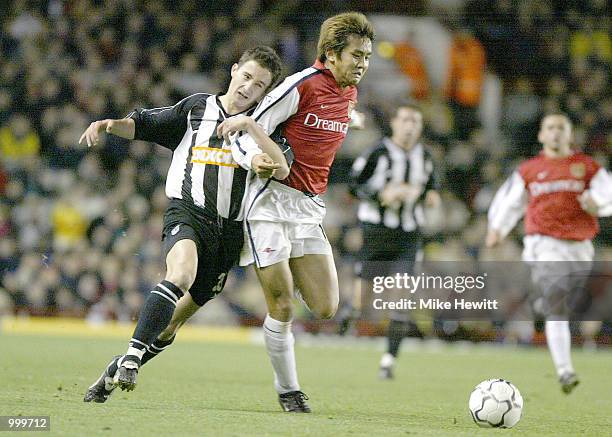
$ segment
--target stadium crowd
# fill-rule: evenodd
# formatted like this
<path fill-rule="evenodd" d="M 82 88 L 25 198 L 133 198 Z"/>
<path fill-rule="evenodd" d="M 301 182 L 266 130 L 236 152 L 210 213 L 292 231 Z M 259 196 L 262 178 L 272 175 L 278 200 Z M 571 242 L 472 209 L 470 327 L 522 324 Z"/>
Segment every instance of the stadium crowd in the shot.
<path fill-rule="evenodd" d="M 0 49 L 0 312 L 77 315 L 97 319 L 131 320 L 137 315 L 145 295 L 161 278 L 161 227 L 165 205 L 164 180 L 170 160 L 169 152 L 151 144 L 108 137 L 104 145 L 92 151 L 76 143 L 90 120 L 124 117 L 133 107 L 164 107 L 197 90 L 214 92 L 223 89 L 231 64 L 247 46 L 266 44 L 277 48 L 288 74 L 312 63 L 316 44 L 312 39 L 326 11 L 298 15 L 302 2 L 241 1 L 235 9 L 227 7 L 230 2 L 212 2 L 203 12 L 196 1 L 153 2 L 116 0 L 34 1 L 18 0 L 2 5 Z M 420 98 L 425 117 L 425 142 L 431 146 L 441 176 L 443 208 L 428 212 L 426 256 L 432 259 L 474 259 L 482 256 L 488 205 L 497 187 L 520 159 L 538 152 L 535 139 L 541 114 L 563 110 L 575 123 L 576 143 L 610 168 L 612 101 L 609 81 L 612 58 L 608 2 L 593 0 L 560 7 L 567 2 L 547 1 L 474 0 L 466 3 L 460 28 L 484 48 L 487 68 L 503 80 L 503 124 L 498 138 L 489 138 L 476 122 L 471 130 L 462 132 L 463 107 L 440 89 Z M 361 244 L 355 216 L 346 211 L 357 203 L 345 189 L 351 160 L 371 142 L 342 155 L 332 173 L 333 184 L 327 196 L 329 209 L 326 225 L 332 244 L 338 252 L 340 284 L 351 284 L 351 259 Z M 240 314 L 262 315 L 266 309 L 259 294 L 243 299 L 237 289 L 250 286 L 244 271 L 238 271 L 237 279 L 228 284 L 225 294 Z M 385 132 L 385 106 L 369 93 L 360 99 L 359 108 L 367 113 L 373 139 Z M 519 239 L 511 239 L 490 257 L 516 260 L 520 255 Z M 610 258 L 612 235 L 607 225 L 598 239 L 600 256 Z"/>

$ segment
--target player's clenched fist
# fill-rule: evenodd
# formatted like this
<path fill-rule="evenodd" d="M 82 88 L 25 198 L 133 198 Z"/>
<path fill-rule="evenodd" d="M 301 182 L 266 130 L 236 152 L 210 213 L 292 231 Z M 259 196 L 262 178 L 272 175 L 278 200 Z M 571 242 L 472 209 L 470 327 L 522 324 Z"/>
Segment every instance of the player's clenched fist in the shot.
<path fill-rule="evenodd" d="M 490 248 L 495 246 L 499 244 L 502 240 L 502 238 L 500 232 L 492 229 L 488 231 L 485 242 L 486 247 Z"/>
<path fill-rule="evenodd" d="M 593 199 L 591 195 L 586 191 L 581 194 L 582 195 L 577 196 L 577 199 L 580 204 L 581 208 L 586 212 L 592 216 L 596 217 L 598 216 L 599 208 L 597 204 Z"/>
<path fill-rule="evenodd" d="M 402 203 L 406 201 L 411 202 L 415 202 L 421 194 L 422 189 L 420 187 L 406 183 L 389 183 L 379 195 L 379 199 L 383 207 L 390 207 L 394 209 L 400 208 Z"/>
<path fill-rule="evenodd" d="M 241 132 L 249 132 L 249 128 L 251 128 L 255 122 L 252 118 L 244 115 L 240 115 L 231 117 L 225 120 L 218 126 L 217 130 L 217 134 L 218 138 L 223 137 L 226 143 L 230 145 L 231 141 L 230 137 L 236 133 Z"/>
<path fill-rule="evenodd" d="M 251 167 L 259 177 L 264 178 L 269 178 L 273 176 L 275 172 L 275 170 L 281 167 L 281 165 L 273 161 L 267 153 L 263 153 L 254 156 L 251 163 Z"/>

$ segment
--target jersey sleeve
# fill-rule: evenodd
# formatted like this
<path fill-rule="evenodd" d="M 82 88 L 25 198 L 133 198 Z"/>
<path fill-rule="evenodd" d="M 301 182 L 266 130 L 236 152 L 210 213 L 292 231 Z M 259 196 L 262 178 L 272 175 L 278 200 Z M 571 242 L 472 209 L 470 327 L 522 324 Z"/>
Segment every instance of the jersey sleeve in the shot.
<path fill-rule="evenodd" d="M 598 216 L 612 216 L 612 175 L 605 168 L 600 167 L 590 181 L 588 192 L 595 203 L 598 207 L 599 211 Z"/>
<path fill-rule="evenodd" d="M 289 168 L 291 168 L 295 158 L 295 155 L 292 148 L 290 144 L 284 136 L 282 136 L 282 132 L 281 125 L 279 125 L 274 133 L 269 136 L 277 145 L 281 150 L 284 156 L 286 161 Z"/>
<path fill-rule="evenodd" d="M 273 133 L 277 127 L 288 119 L 297 112 L 300 100 L 300 96 L 295 78 L 289 77 L 282 83 L 268 94 L 257 107 L 252 116 L 256 121 L 269 134 Z M 234 160 L 242 167 L 248 170 L 251 168 L 252 157 L 263 152 L 249 134 L 245 134 L 233 140 L 231 148 Z"/>
<path fill-rule="evenodd" d="M 429 175 L 423 194 L 426 194 L 426 192 L 432 190 L 436 191 L 440 191 L 441 187 L 440 178 L 439 174 L 438 169 L 429 151 L 426 151 L 424 157 L 426 170 Z"/>
<path fill-rule="evenodd" d="M 500 232 L 502 238 L 506 236 L 516 225 L 525 213 L 528 198 L 525 183 L 519 172 L 515 171 L 504 183 L 497 191 L 489 208 L 488 215 L 488 228 Z"/>
<path fill-rule="evenodd" d="M 136 109 L 127 116 L 135 121 L 135 135 L 134 139 L 153 142 L 174 151 L 178 146 L 184 135 L 187 130 L 188 124 L 188 116 L 189 112 L 197 102 L 207 95 L 201 94 L 194 94 L 180 101 L 173 106 L 149 109 Z"/>
<path fill-rule="evenodd" d="M 388 161 L 383 156 L 381 148 L 374 148 L 367 151 L 356 159 L 352 166 L 350 178 L 349 189 L 351 194 L 361 200 L 369 200 L 378 202 L 378 194 L 384 187 L 385 180 L 383 177 L 382 181 L 374 180 L 379 178 L 375 178 L 375 174 L 381 174 L 383 173 L 379 167 L 385 167 L 385 171 L 388 165 Z"/>

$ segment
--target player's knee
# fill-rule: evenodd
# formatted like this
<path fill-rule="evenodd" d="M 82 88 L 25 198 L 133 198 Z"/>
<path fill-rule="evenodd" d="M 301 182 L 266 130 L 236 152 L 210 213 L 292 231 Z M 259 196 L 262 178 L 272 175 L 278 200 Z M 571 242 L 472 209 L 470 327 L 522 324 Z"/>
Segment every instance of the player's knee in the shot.
<path fill-rule="evenodd" d="M 178 268 L 168 272 L 165 279 L 174 284 L 184 292 L 188 291 L 191 287 L 195 279 L 196 274 L 188 269 L 182 269 Z"/>
<path fill-rule="evenodd" d="M 333 317 L 336 313 L 338 308 L 338 299 L 327 299 L 329 300 L 320 301 L 315 304 L 310 308 L 313 313 L 317 318 L 324 319 L 329 319 Z"/>

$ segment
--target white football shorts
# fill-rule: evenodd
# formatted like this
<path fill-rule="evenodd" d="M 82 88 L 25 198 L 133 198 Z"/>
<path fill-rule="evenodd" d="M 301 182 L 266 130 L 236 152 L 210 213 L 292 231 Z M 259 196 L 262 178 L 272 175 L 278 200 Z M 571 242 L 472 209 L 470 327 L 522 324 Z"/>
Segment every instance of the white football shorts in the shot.
<path fill-rule="evenodd" d="M 245 242 L 241 254 L 240 265 L 244 266 L 254 263 L 259 267 L 266 267 L 291 258 L 297 258 L 309 254 L 319 254 L 332 255 L 332 249 L 323 229 L 322 224 L 326 211 L 324 201 L 317 195 L 309 195 L 273 180 L 266 183 L 260 180 L 250 185 L 248 202 L 246 204 L 244 226 Z"/>
<path fill-rule="evenodd" d="M 533 235 L 528 235 L 524 237 L 524 248 L 522 256 L 524 262 L 529 262 L 539 261 L 548 262 L 592 262 L 594 255 L 594 248 L 590 240 L 576 241 L 559 239 L 544 235 L 537 234 Z"/>
<path fill-rule="evenodd" d="M 529 235 L 524 237 L 524 249 L 522 258 L 530 267 L 532 280 L 537 286 L 543 298 L 538 303 L 538 312 L 547 316 L 563 316 L 568 314 L 570 302 L 583 291 L 591 272 L 594 255 L 594 249 L 591 240 L 577 241 L 563 240 L 543 235 Z"/>

